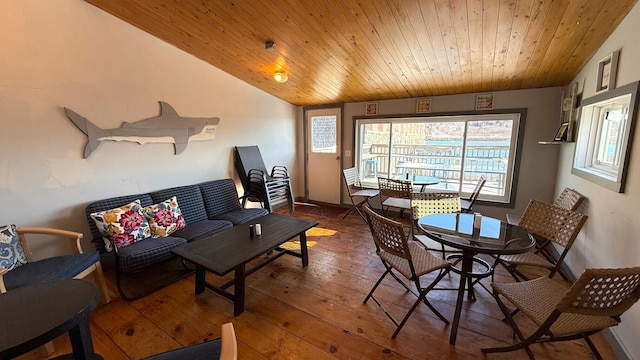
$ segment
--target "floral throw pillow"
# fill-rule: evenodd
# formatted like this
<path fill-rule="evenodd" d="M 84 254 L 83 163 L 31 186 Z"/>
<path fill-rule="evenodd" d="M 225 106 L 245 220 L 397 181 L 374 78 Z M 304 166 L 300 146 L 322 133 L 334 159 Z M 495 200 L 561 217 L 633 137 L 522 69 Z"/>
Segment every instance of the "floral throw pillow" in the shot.
<path fill-rule="evenodd" d="M 178 230 L 183 229 L 186 225 L 183 215 L 178 205 L 177 199 L 175 196 L 158 204 L 151 205 L 144 208 L 143 212 L 150 226 L 152 235 L 158 237 L 165 237 Z"/>
<path fill-rule="evenodd" d="M 0 267 L 7 269 L 9 271 L 27 263 L 27 259 L 17 233 L 15 225 L 11 224 L 12 225 L 0 226 Z"/>
<path fill-rule="evenodd" d="M 148 222 L 142 212 L 142 207 L 139 199 L 136 201 L 118 208 L 90 214 L 91 218 L 95 221 L 97 227 L 103 236 L 107 250 L 109 251 L 113 250 L 111 244 L 112 243 L 118 248 L 122 248 L 152 236 Z"/>

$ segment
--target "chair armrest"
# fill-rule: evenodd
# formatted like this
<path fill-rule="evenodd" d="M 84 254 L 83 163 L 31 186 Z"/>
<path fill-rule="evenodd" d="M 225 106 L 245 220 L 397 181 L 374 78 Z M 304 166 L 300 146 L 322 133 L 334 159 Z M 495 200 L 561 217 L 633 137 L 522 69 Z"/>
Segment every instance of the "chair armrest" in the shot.
<path fill-rule="evenodd" d="M 6 268 L 2 267 L 0 267 L 0 293 L 4 293 L 7 291 L 5 286 L 4 284 L 3 275 L 7 273 L 8 271 Z"/>
<path fill-rule="evenodd" d="M 51 228 L 41 227 L 17 227 L 17 231 L 19 235 L 22 245 L 29 258 L 31 256 L 31 252 L 26 241 L 25 234 L 36 234 L 49 235 L 63 237 L 67 238 L 71 242 L 71 246 L 76 248 L 77 252 L 81 254 L 83 253 L 81 245 L 81 241 L 83 234 L 81 233 L 67 230 Z"/>

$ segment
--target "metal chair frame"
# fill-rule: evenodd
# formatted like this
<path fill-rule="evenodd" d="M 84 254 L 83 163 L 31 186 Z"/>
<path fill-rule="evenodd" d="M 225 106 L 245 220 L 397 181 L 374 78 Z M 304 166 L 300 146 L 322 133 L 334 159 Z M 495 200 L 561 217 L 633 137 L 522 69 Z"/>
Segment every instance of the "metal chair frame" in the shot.
<path fill-rule="evenodd" d="M 391 207 L 399 209 L 399 216 L 402 217 L 404 210 L 411 210 L 410 196 L 413 191 L 413 183 L 409 180 L 392 179 L 384 177 L 378 177 L 379 195 L 380 193 L 382 212 L 386 217 L 386 211 Z"/>
<path fill-rule="evenodd" d="M 482 189 L 486 182 L 486 177 L 483 175 L 481 175 L 477 182 L 475 187 L 469 198 L 470 199 L 461 199 L 461 211 L 467 213 L 471 212 L 472 208 L 478 197 Z"/>
<path fill-rule="evenodd" d="M 516 268 L 520 265 L 543 267 L 550 271 L 548 277 L 552 278 L 557 271 L 566 281 L 568 277 L 561 271 L 560 267 L 586 221 L 588 216 L 580 213 L 565 209 L 533 199 L 532 198 L 523 215 L 519 226 L 533 234 L 540 243 L 539 248 L 534 251 L 521 254 L 497 257 L 494 266 L 499 264 L 505 267 L 516 281 L 529 279 Z M 552 244 L 556 244 L 563 248 L 562 252 L 557 258 L 553 255 Z"/>
<path fill-rule="evenodd" d="M 386 270 L 381 276 L 363 301 L 365 304 L 371 297 L 397 327 L 391 338 L 396 337 L 410 316 L 419 304 L 423 303 L 433 311 L 444 323 L 448 325 L 448 320 L 439 312 L 433 306 L 426 297 L 428 292 L 450 271 L 450 264 L 444 260 L 436 257 L 431 254 L 421 245 L 413 241 L 409 241 L 405 235 L 404 228 L 401 223 L 387 218 L 374 212 L 371 208 L 364 207 L 364 213 L 376 246 L 376 253 L 380 258 Z M 387 275 L 390 275 L 409 292 L 415 295 L 417 299 L 399 324 L 394 318 L 373 295 L 378 286 Z M 434 271 L 441 271 L 435 280 L 425 287 L 421 286 L 420 276 Z M 408 280 L 413 282 L 418 292 L 417 293 L 401 280 L 396 271 Z"/>
<path fill-rule="evenodd" d="M 353 206 L 343 217 L 344 219 L 353 212 L 357 212 L 360 217 L 366 222 L 366 220 L 361 210 L 361 209 L 365 204 L 371 207 L 369 200 L 379 195 L 379 190 L 373 189 L 364 189 L 361 184 L 357 168 L 353 167 L 343 170 L 343 178 L 347 188 L 348 194 Z M 354 198 L 362 198 L 357 204 Z"/>
<path fill-rule="evenodd" d="M 543 277 L 528 281 L 510 284 L 491 284 L 494 290 L 494 296 L 520 342 L 510 346 L 481 349 L 483 353 L 507 352 L 524 349 L 531 360 L 535 358 L 529 346 L 535 343 L 554 342 L 578 339 L 584 339 L 597 359 L 603 359 L 589 337 L 605 328 L 618 325 L 621 321 L 620 316 L 640 299 L 640 267 L 617 269 L 587 269 L 569 289 L 553 280 Z M 529 337 L 525 337 L 513 318 L 513 313 L 507 307 L 501 298 L 502 296 L 539 327 Z"/>

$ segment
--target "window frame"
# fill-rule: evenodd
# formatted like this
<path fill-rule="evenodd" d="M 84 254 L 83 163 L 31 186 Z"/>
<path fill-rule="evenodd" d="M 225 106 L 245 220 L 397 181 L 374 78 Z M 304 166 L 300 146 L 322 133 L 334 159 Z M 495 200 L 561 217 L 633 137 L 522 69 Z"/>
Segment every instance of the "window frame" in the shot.
<path fill-rule="evenodd" d="M 514 109 L 506 109 L 486 111 L 454 112 L 445 113 L 415 114 L 390 115 L 373 117 L 369 116 L 353 116 L 354 152 L 354 160 L 357 167 L 362 156 L 361 153 L 360 125 L 366 123 L 377 123 L 400 122 L 421 122 L 427 120 L 432 122 L 455 121 L 461 119 L 466 122 L 481 120 L 488 117 L 498 115 L 515 115 L 514 121 L 515 135 L 512 137 L 509 149 L 514 155 L 510 157 L 510 176 L 505 182 L 505 186 L 508 186 L 505 191 L 505 195 L 501 197 L 495 195 L 481 194 L 476 202 L 482 205 L 482 203 L 500 207 L 514 207 L 516 198 L 518 179 L 521 160 L 527 112 L 527 108 L 518 108 Z M 461 193 L 463 196 L 467 195 L 471 192 L 466 191 Z M 466 139 L 463 148 L 466 148 Z M 466 129 L 464 137 L 466 138 Z"/>
<path fill-rule="evenodd" d="M 631 151 L 631 147 L 638 109 L 638 94 L 640 82 L 635 82 L 618 88 L 604 92 L 584 100 L 581 105 L 578 130 L 571 173 L 592 182 L 619 193 L 624 192 L 627 170 Z M 618 135 L 616 153 L 619 154 L 619 159 L 614 159 L 612 166 L 608 167 L 597 163 L 598 153 L 602 148 L 600 142 L 604 124 L 604 109 L 617 108 L 621 106 L 627 109 L 626 122 Z"/>

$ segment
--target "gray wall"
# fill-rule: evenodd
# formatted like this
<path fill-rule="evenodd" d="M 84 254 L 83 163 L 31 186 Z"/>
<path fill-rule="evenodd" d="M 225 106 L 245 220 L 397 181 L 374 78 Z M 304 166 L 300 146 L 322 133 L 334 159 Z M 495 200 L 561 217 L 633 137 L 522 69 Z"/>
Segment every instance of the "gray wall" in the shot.
<path fill-rule="evenodd" d="M 588 200 L 586 206 L 582 209 L 589 217 L 580 235 L 573 246 L 566 261 L 577 276 L 586 268 L 595 267 L 617 267 L 640 266 L 640 222 L 636 213 L 640 199 L 640 126 L 636 125 L 625 192 L 617 193 L 571 174 L 575 146 L 572 144 L 562 145 L 561 150 L 556 192 L 566 187 L 572 187 L 586 196 Z M 640 58 L 640 49 L 637 45 L 637 38 L 640 31 L 640 4 L 636 4 L 634 8 L 573 81 L 579 83 L 579 92 L 584 100 L 595 94 L 598 61 L 614 51 L 620 50 L 617 80 L 618 87 L 640 79 L 640 68 L 637 63 Z M 619 326 L 612 328 L 612 333 L 622 343 L 627 356 L 634 359 L 640 359 L 640 344 L 637 340 L 637 336 L 640 332 L 640 305 L 636 305 L 622 317 L 622 322 Z"/>

